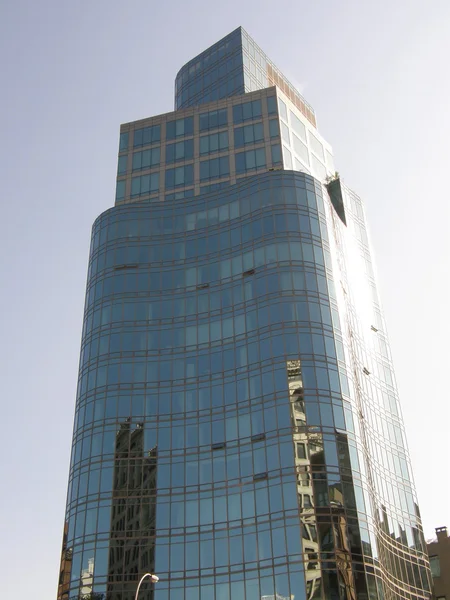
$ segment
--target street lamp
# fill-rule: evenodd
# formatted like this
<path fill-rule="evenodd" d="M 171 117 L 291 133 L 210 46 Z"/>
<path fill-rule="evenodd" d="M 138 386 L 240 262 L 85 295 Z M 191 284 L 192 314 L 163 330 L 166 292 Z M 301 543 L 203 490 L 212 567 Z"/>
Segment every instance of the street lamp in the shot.
<path fill-rule="evenodd" d="M 150 577 L 150 578 L 153 583 L 157 583 L 159 581 L 159 577 L 157 575 L 149 573 L 145 573 L 139 581 L 135 596 L 135 600 L 138 600 L 138 596 L 141 584 L 146 577 Z"/>

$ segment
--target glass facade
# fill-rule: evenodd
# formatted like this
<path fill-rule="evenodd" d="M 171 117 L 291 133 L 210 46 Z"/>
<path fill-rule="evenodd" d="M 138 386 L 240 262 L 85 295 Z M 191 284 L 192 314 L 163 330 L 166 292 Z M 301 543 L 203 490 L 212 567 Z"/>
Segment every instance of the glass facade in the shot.
<path fill-rule="evenodd" d="M 235 85 L 234 59 L 241 67 L 247 54 L 261 67 L 263 55 L 241 27 L 181 69 L 177 77 L 177 112 L 121 126 L 116 203 L 95 221 L 92 236 L 58 600 L 133 600 L 140 577 L 147 572 L 158 574 L 160 583 L 143 585 L 139 596 L 148 600 L 377 600 L 430 598 L 429 570 L 384 322 L 376 289 L 362 201 L 333 174 L 332 149 L 317 131 L 307 105 L 280 74 L 275 87 L 254 75 L 260 88 L 251 91 Z"/>
<path fill-rule="evenodd" d="M 240 27 L 183 66 L 178 73 L 175 80 L 175 106 L 177 110 L 191 106 L 209 102 L 266 88 L 276 85 L 293 103 L 313 126 L 317 126 L 314 110 L 270 60 L 243 28 Z"/>

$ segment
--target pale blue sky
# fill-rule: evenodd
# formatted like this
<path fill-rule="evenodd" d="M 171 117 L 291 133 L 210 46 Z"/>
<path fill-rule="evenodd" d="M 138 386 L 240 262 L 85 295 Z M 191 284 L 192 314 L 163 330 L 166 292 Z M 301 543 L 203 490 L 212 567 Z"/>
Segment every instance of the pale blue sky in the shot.
<path fill-rule="evenodd" d="M 55 599 L 67 482 L 86 274 L 91 224 L 98 214 L 113 204 L 119 124 L 173 110 L 173 81 L 179 66 L 241 24 L 293 83 L 297 83 L 317 113 L 320 132 L 334 147 L 337 168 L 347 183 L 365 199 L 415 475 L 426 535 L 430 538 L 435 526 L 450 525 L 449 479 L 448 392 L 444 379 L 449 363 L 448 275 L 449 239 L 448 181 L 450 128 L 448 59 L 450 55 L 450 3 L 446 0 L 317 0 L 275 3 L 264 0 L 230 1 L 218 4 L 204 1 L 94 0 L 6 0 L 0 5 L 1 92 L 2 252 L 1 338 L 2 342 L 1 412 L 4 432 L 0 439 L 0 569 L 3 598 L 21 597 L 42 600 Z"/>

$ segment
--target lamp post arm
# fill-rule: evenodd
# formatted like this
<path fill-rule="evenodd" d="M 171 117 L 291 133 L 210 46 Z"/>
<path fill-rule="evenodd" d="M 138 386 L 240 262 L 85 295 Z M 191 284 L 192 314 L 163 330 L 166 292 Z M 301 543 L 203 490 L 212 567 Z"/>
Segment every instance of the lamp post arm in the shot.
<path fill-rule="evenodd" d="M 135 600 L 138 600 L 138 598 L 140 587 L 143 581 L 146 577 L 150 577 L 151 581 L 156 583 L 159 579 L 156 575 L 149 573 L 145 573 L 141 578 L 138 584 L 138 585 L 135 596 Z"/>

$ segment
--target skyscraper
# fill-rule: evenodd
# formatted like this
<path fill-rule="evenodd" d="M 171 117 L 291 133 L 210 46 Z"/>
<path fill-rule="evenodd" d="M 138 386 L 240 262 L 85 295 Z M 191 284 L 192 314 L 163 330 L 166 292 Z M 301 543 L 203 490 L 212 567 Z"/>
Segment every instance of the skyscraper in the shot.
<path fill-rule="evenodd" d="M 368 599 L 430 598 L 429 569 L 382 311 L 378 299 L 362 201 L 335 173 L 332 149 L 318 132 L 314 111 L 241 27 L 186 64 L 176 75 L 175 111 L 121 126 L 115 205 L 100 215 L 93 225 L 68 494 L 59 600 L 82 598 L 133 600 L 139 577 L 150 570 L 161 578 L 157 585 L 143 584 L 140 597 L 154 600 Z"/>

